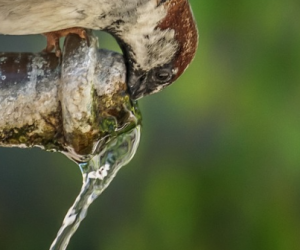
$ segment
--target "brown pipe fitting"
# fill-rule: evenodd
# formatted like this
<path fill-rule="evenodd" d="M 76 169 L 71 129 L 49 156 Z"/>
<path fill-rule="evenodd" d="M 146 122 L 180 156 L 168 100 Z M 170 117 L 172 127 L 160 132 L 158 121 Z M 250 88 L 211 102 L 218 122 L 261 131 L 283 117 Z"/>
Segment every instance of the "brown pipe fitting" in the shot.
<path fill-rule="evenodd" d="M 65 41 L 62 58 L 57 58 L 54 53 L 0 53 L 0 146 L 11 147 L 40 147 L 46 150 L 59 151 L 76 161 L 86 161 L 108 141 L 120 134 L 133 128 L 140 123 L 140 115 L 137 108 L 136 103 L 132 102 L 126 90 L 126 69 L 123 58 L 120 54 L 105 50 L 99 50 L 97 46 L 97 39 L 88 31 L 90 45 L 84 40 L 75 35 L 68 36 Z"/>

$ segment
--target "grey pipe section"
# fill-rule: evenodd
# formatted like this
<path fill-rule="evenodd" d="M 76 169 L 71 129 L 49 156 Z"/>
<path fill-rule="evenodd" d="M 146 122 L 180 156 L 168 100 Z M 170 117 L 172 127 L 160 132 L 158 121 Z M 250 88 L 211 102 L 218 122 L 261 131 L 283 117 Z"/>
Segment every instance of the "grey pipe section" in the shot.
<path fill-rule="evenodd" d="M 109 140 L 121 133 L 137 126 L 140 122 L 140 116 L 136 104 L 132 102 L 126 91 L 126 69 L 122 55 L 113 52 L 97 49 L 97 40 L 93 35 L 89 34 L 90 47 L 86 42 L 75 35 L 71 35 L 66 38 L 62 58 L 58 58 L 52 53 L 45 54 L 19 53 L 0 53 L 0 146 L 13 147 L 31 147 L 36 146 L 48 150 L 63 152 L 76 161 L 86 161 Z"/>

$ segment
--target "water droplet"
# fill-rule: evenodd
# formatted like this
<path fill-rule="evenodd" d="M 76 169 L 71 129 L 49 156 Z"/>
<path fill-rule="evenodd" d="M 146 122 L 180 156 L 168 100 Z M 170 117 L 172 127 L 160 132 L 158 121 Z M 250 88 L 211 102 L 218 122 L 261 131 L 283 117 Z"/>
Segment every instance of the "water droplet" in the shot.
<path fill-rule="evenodd" d="M 119 135 L 106 144 L 97 155 L 93 156 L 90 161 L 78 164 L 83 176 L 83 184 L 81 190 L 74 203 L 69 210 L 57 235 L 50 248 L 50 250 L 65 250 L 72 236 L 75 232 L 86 215 L 89 207 L 94 200 L 101 194 L 114 178 L 120 168 L 128 163 L 134 155 L 137 149 L 140 139 L 140 125 L 129 131 Z"/>

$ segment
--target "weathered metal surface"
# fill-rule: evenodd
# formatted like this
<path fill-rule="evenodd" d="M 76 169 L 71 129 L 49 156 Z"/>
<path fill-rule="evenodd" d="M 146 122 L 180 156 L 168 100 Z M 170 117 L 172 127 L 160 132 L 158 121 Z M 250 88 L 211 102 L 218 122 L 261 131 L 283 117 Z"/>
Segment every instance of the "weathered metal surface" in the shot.
<path fill-rule="evenodd" d="M 86 41 L 73 34 L 66 38 L 63 55 L 61 62 L 54 54 L 8 53 L 0 53 L 0 146 L 14 147 L 30 147 L 37 146 L 47 150 L 61 151 L 76 161 L 85 161 L 110 139 L 125 130 L 135 127 L 140 121 L 140 116 L 136 108 L 136 104 L 132 102 L 126 91 L 126 69 L 122 55 L 113 52 L 104 50 L 98 50 L 96 38 L 89 33 L 90 46 L 87 46 Z"/>

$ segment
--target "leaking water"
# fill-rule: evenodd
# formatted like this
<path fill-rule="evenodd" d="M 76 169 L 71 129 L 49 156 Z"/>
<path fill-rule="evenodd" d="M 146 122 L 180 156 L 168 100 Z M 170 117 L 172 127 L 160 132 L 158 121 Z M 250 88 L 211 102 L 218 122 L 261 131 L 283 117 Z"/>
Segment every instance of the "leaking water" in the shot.
<path fill-rule="evenodd" d="M 63 250 L 67 248 L 70 239 L 75 232 L 86 215 L 90 205 L 103 191 L 110 183 L 120 168 L 128 163 L 134 155 L 138 146 L 140 138 L 140 125 L 131 130 L 119 135 L 110 141 L 98 154 L 94 156 L 87 162 L 78 164 L 82 173 L 83 181 L 82 187 L 80 192 L 74 203 L 69 210 L 64 218 L 63 223 L 57 235 L 50 248 L 50 250 Z"/>

